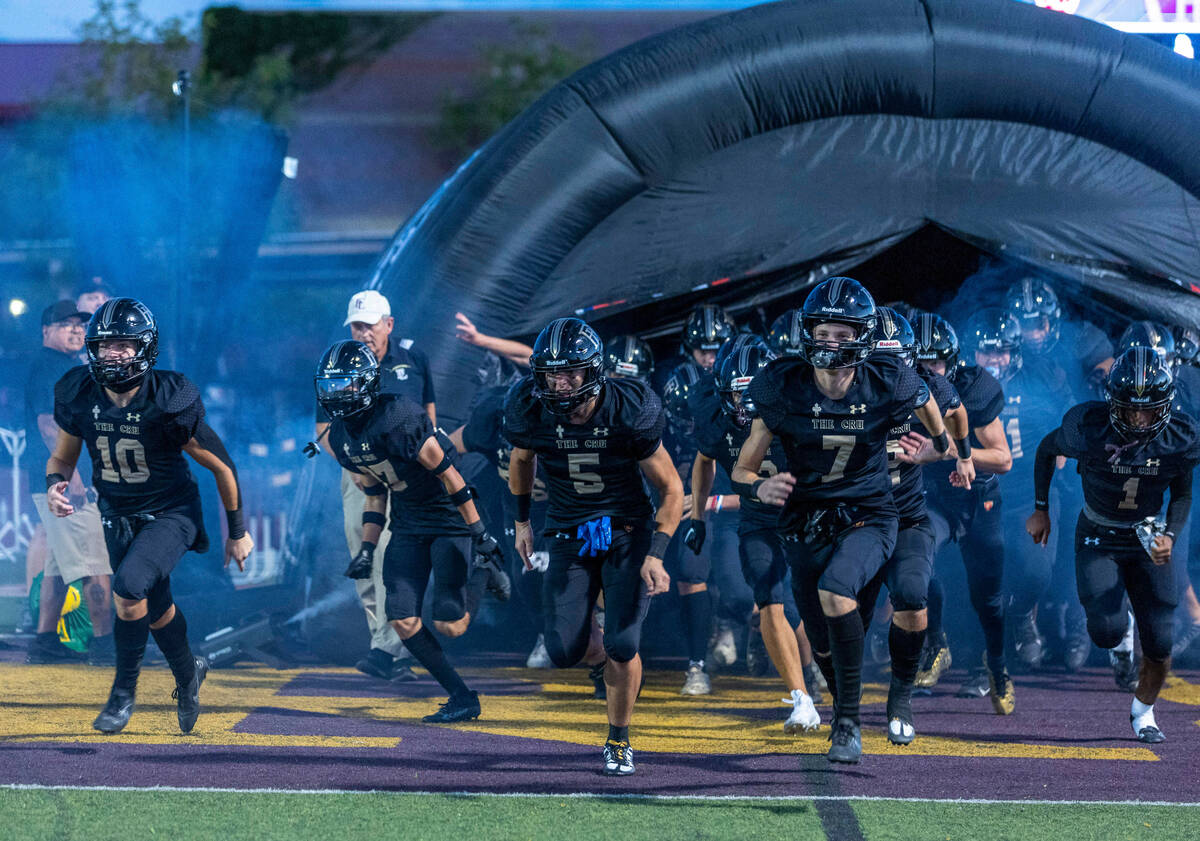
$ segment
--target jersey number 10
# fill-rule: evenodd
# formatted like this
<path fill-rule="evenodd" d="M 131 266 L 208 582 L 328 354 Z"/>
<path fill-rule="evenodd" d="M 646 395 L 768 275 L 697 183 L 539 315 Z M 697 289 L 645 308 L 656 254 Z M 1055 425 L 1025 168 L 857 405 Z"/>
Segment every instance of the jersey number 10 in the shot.
<path fill-rule="evenodd" d="M 96 445 L 102 463 L 101 476 L 102 480 L 113 483 L 122 482 L 133 484 L 139 484 L 148 481 L 150 476 L 143 445 L 139 440 L 124 438 L 118 439 L 111 451 L 108 436 L 97 436 Z"/>

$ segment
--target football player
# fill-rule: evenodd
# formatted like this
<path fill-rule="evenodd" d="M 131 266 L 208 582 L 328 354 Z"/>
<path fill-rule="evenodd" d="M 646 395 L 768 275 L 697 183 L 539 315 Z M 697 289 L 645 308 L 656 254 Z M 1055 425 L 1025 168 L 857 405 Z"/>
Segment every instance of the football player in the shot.
<path fill-rule="evenodd" d="M 733 321 L 720 306 L 713 304 L 702 304 L 693 310 L 684 324 L 682 334 L 682 344 L 688 355 L 688 359 L 704 370 L 711 370 L 715 361 L 716 355 L 724 343 L 735 335 L 736 327 Z"/>
<path fill-rule="evenodd" d="M 1034 512 L 1027 519 L 1027 530 L 1036 543 L 1046 544 L 1052 530 L 1047 499 L 1056 457 L 1064 456 L 1078 461 L 1086 504 L 1076 526 L 1076 571 L 1079 595 L 1086 612 L 1089 633 L 1097 646 L 1116 651 L 1132 659 L 1131 637 L 1124 600 L 1127 593 L 1141 640 L 1143 655 L 1131 710 L 1132 730 L 1139 741 L 1154 744 L 1166 738 L 1155 722 L 1153 707 L 1169 669 L 1177 591 L 1170 563 L 1174 540 L 1190 513 L 1193 471 L 1200 462 L 1200 437 L 1194 419 L 1171 410 L 1175 387 L 1168 367 L 1152 349 L 1139 347 L 1124 352 L 1113 365 L 1105 384 L 1106 405 L 1096 400 L 1073 407 L 1063 419 L 1062 425 L 1044 438 L 1036 451 Z M 1165 525 L 1156 521 L 1169 489 Z"/>
<path fill-rule="evenodd" d="M 1008 715 L 1015 707 L 1015 694 L 1009 679 L 1004 654 L 1005 606 L 1002 586 L 1004 555 L 998 475 L 1009 471 L 1012 461 L 1000 416 L 1004 406 L 1003 390 L 995 377 L 977 365 L 959 364 L 959 342 L 953 327 L 937 314 L 921 313 L 915 326 L 918 365 L 931 373 L 945 376 L 953 385 L 968 416 L 972 457 L 979 470 L 970 490 L 954 488 L 948 483 L 944 466 L 930 463 L 924 478 L 928 511 L 935 534 L 935 555 L 952 537 L 958 544 L 965 569 L 971 604 L 980 621 L 986 649 L 986 664 L 973 672 L 960 692 L 963 697 L 991 697 L 995 712 Z M 950 664 L 950 653 L 942 623 L 943 590 L 935 576 L 929 586 L 927 641 L 914 686 L 929 689 Z M 918 463 L 939 460 L 928 438 L 914 430 L 901 438 L 901 448 Z"/>
<path fill-rule="evenodd" d="M 199 714 L 199 689 L 207 671 L 207 661 L 192 654 L 187 637 L 187 622 L 171 595 L 170 574 L 186 551 L 207 552 L 199 490 L 182 452 L 213 473 L 226 515 L 229 535 L 225 547 L 225 563 L 234 558 L 240 570 L 254 543 L 245 530 L 236 469 L 219 437 L 204 420 L 205 412 L 198 388 L 179 372 L 154 369 L 158 350 L 158 329 L 152 313 L 141 302 L 126 297 L 107 300 L 90 318 L 85 340 L 88 364 L 69 370 L 55 385 L 54 419 L 60 428 L 46 470 L 48 508 L 59 518 L 75 512 L 67 494 L 67 477 L 73 473 L 85 441 L 91 458 L 107 548 L 114 575 L 116 673 L 108 700 L 92 726 L 107 735 L 123 730 L 133 713 L 138 677 L 148 637 L 152 633 L 175 678 L 179 730 L 191 733 Z"/>
<path fill-rule="evenodd" d="M 933 436 L 937 453 L 950 450 L 940 410 L 923 380 L 896 356 L 872 354 L 876 309 L 870 294 L 853 278 L 834 277 L 816 286 L 803 304 L 801 356 L 777 359 L 754 378 L 747 393 L 759 411 L 735 467 L 734 484 L 741 495 L 783 508 L 779 523 L 791 568 L 796 598 L 818 661 L 833 695 L 834 715 L 828 759 L 833 762 L 858 763 L 862 752 L 859 711 L 864 630 L 856 599 L 894 550 L 898 515 L 892 498 L 886 446 L 888 431 L 908 420 L 914 412 Z M 787 469 L 763 480 L 758 475 L 775 436 L 781 438 Z M 968 482 L 975 475 L 969 451 L 960 448 L 956 469 Z"/>
<path fill-rule="evenodd" d="M 911 431 L 912 421 L 907 421 L 889 430 L 887 440 L 892 494 L 899 517 L 897 540 L 892 554 L 863 594 L 860 604 L 864 624 L 869 623 L 880 585 L 886 583 L 893 610 L 887 633 L 888 648 L 891 664 L 891 677 L 887 704 L 888 740 L 897 745 L 909 745 L 915 737 L 911 697 L 926 635 L 928 590 L 933 568 L 935 535 L 925 504 L 923 471 L 903 449 L 899 440 Z M 969 453 L 969 419 L 954 388 L 945 377 L 915 366 L 917 346 L 915 333 L 906 319 L 887 307 L 880 307 L 874 336 L 876 353 L 894 354 L 917 371 L 943 415 L 944 422 L 952 438 L 963 441 L 963 452 Z"/>
<path fill-rule="evenodd" d="M 821 720 L 807 691 L 797 634 L 784 612 L 787 564 L 778 530 L 779 509 L 757 499 L 728 495 L 710 496 L 718 464 L 731 475 L 756 413 L 753 402 L 745 394 L 752 380 L 774 357 L 764 343 L 746 340 L 735 348 L 732 341 L 719 352 L 713 375 L 689 394 L 689 410 L 696 421 L 695 433 L 698 449 L 691 475 L 692 500 L 696 501 L 683 542 L 698 556 L 707 537 L 707 514 L 727 508 L 739 511 L 738 534 L 742 573 L 753 591 L 759 611 L 759 624 L 768 655 L 785 683 L 793 709 L 783 727 L 790 734 L 817 729 Z M 772 441 L 758 475 L 765 479 L 777 473 L 786 460 L 779 439 Z"/>
<path fill-rule="evenodd" d="M 666 592 L 670 583 L 662 559 L 683 511 L 683 487 L 661 440 L 665 419 L 660 399 L 642 382 L 634 378 L 606 379 L 602 372 L 604 349 L 596 331 L 578 318 L 553 320 L 537 337 L 530 361 L 532 374 L 515 384 L 507 397 L 504 434 L 513 446 L 510 463 L 510 488 L 516 499 L 515 546 L 528 567 L 534 544 L 530 515 L 536 457 L 546 478 L 549 499 L 544 527 L 549 539 L 549 567 L 545 573 L 546 647 L 556 667 L 571 667 L 586 654 L 593 607 L 602 589 L 605 602 L 604 648 L 608 656 L 605 674 L 609 731 L 603 752 L 603 774 L 628 775 L 636 770 L 628 732 L 641 681 L 640 630 L 652 596 Z M 659 508 L 654 510 L 642 476 L 658 491 Z"/>
<path fill-rule="evenodd" d="M 603 369 L 606 377 L 633 377 L 649 382 L 654 370 L 654 358 L 652 350 L 648 343 L 636 336 L 626 334 L 613 337 L 605 342 L 605 357 Z"/>
<path fill-rule="evenodd" d="M 332 345 L 321 358 L 313 381 L 319 403 L 330 419 L 329 443 L 343 469 L 363 476 L 362 546 L 351 562 L 352 569 L 371 570 L 390 502 L 390 538 L 383 560 L 386 616 L 404 645 L 450 695 L 438 711 L 422 718 L 427 723 L 450 723 L 477 718 L 481 712 L 477 692 L 470 690 L 449 662 L 441 646 L 421 618 L 423 600 L 432 574 L 434 627 L 446 637 L 460 637 L 468 628 L 479 590 L 468 586 L 475 555 L 500 564 L 503 554 L 481 521 L 471 492 L 456 469 L 456 451 L 446 434 L 435 428 L 423 407 L 402 395 L 380 393 L 380 363 L 364 343 L 343 340 Z"/>

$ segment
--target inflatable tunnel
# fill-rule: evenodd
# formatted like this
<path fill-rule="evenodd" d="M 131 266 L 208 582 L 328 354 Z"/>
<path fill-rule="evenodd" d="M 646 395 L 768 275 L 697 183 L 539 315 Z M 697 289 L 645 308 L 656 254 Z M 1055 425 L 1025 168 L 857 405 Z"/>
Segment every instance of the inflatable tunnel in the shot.
<path fill-rule="evenodd" d="M 739 310 L 779 301 L 830 274 L 863 272 L 880 300 L 907 297 L 916 303 L 981 254 L 999 255 L 1044 269 L 1086 299 L 1200 324 L 1200 158 L 1193 145 L 1200 134 L 1200 68 L 1163 47 L 1087 20 L 1005 0 L 801 0 L 759 6 L 681 27 L 616 52 L 561 82 L 476 152 L 399 231 L 368 282 L 392 298 L 400 323 L 428 346 L 442 379 L 470 379 L 478 352 L 452 339 L 453 312 L 462 309 L 484 332 L 529 337 L 554 317 L 571 314 L 641 332 L 674 330 L 687 306 L 703 297 Z M 453 418 L 470 395 L 444 394 L 438 404 Z"/>

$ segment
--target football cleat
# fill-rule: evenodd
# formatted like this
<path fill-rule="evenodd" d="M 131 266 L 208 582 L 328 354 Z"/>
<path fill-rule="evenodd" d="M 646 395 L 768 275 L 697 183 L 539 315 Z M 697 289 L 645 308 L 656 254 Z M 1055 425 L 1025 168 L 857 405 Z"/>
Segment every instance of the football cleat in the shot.
<path fill-rule="evenodd" d="M 1158 744 L 1163 742 L 1167 739 L 1160 729 L 1153 725 L 1149 725 L 1142 728 L 1135 733 L 1138 741 L 1149 744 Z"/>
<path fill-rule="evenodd" d="M 887 704 L 888 731 L 887 736 L 889 741 L 896 745 L 905 746 L 911 743 L 915 738 L 915 729 L 911 701 L 911 689 L 898 685 L 894 679 L 890 686 Z"/>
<path fill-rule="evenodd" d="M 989 688 L 993 709 L 997 715 L 1011 715 L 1015 709 L 1015 691 L 1014 686 L 1006 670 L 1001 670 L 997 676 L 988 671 Z"/>
<path fill-rule="evenodd" d="M 934 688 L 941 677 L 952 665 L 952 658 L 945 633 L 940 631 L 937 635 L 928 637 L 923 647 L 917 674 L 913 686 L 926 689 Z"/>
<path fill-rule="evenodd" d="M 1068 610 L 1066 621 L 1066 638 L 1063 651 L 1064 665 L 1069 672 L 1076 672 L 1085 665 L 1092 649 L 1092 643 L 1087 631 L 1085 615 L 1079 610 L 1075 616 Z"/>
<path fill-rule="evenodd" d="M 827 760 L 833 763 L 856 764 L 861 760 L 862 748 L 860 726 L 848 718 L 843 717 L 836 719 L 831 729 L 830 737 L 831 745 L 827 754 Z"/>
<path fill-rule="evenodd" d="M 594 699 L 606 700 L 607 696 L 607 690 L 604 678 L 605 666 L 607 661 L 603 661 L 589 667 L 588 674 L 594 688 L 593 695 Z"/>
<path fill-rule="evenodd" d="M 82 655 L 68 648 L 55 636 L 38 634 L 30 644 L 27 651 L 26 663 L 37 665 L 68 663 L 76 663 L 81 661 Z"/>
<path fill-rule="evenodd" d="M 991 686 L 989 673 L 986 667 L 980 667 L 971 671 L 967 679 L 956 692 L 956 697 L 963 698 L 980 698 L 987 697 L 991 691 Z"/>
<path fill-rule="evenodd" d="M 93 723 L 93 728 L 108 735 L 120 732 L 127 724 L 134 709 L 135 695 L 133 691 L 113 687 L 109 697 L 103 709 Z"/>
<path fill-rule="evenodd" d="M 1045 643 L 1038 630 L 1035 616 L 1032 611 L 1017 618 L 1014 628 L 1014 639 L 1015 649 L 1019 660 L 1027 667 L 1031 669 L 1036 669 L 1040 667 L 1045 655 Z"/>
<path fill-rule="evenodd" d="M 811 661 L 808 665 L 803 667 L 803 672 L 806 686 L 810 695 L 813 699 L 815 703 L 821 703 L 822 699 L 823 693 L 828 691 L 829 687 L 827 682 L 819 667 L 815 661 Z"/>
<path fill-rule="evenodd" d="M 356 662 L 355 668 L 364 674 L 384 680 L 391 680 L 393 673 L 393 657 L 381 649 L 371 648 L 366 657 Z"/>
<path fill-rule="evenodd" d="M 486 589 L 497 601 L 506 602 L 510 599 L 512 586 L 510 576 L 496 564 L 486 563 L 487 576 Z"/>
<path fill-rule="evenodd" d="M 698 663 L 694 661 L 689 664 L 685 674 L 685 682 L 679 694 L 690 696 L 707 695 L 711 693 L 711 682 L 702 662 Z"/>
<path fill-rule="evenodd" d="M 790 697 L 782 699 L 782 703 L 792 706 L 792 711 L 784 724 L 785 734 L 792 735 L 803 732 L 810 732 L 820 728 L 820 716 L 815 707 L 812 697 L 797 688 L 791 691 Z"/>
<path fill-rule="evenodd" d="M 603 773 L 610 776 L 621 776 L 634 774 L 635 768 L 633 754 L 629 742 L 608 740 L 605 744 L 603 751 L 604 766 Z"/>
<path fill-rule="evenodd" d="M 1138 680 L 1138 671 L 1131 651 L 1119 651 L 1114 649 L 1109 651 L 1109 659 L 1113 672 L 1115 682 L 1118 688 L 1124 691 L 1131 692 L 1136 691 Z"/>
<path fill-rule="evenodd" d="M 548 669 L 554 667 L 545 645 L 543 634 L 539 634 L 535 645 L 528 656 L 526 662 L 526 668 L 535 669 Z"/>
<path fill-rule="evenodd" d="M 419 680 L 419 676 L 412 669 L 408 662 L 398 659 L 393 662 L 389 680 L 393 683 L 405 683 Z"/>
<path fill-rule="evenodd" d="M 712 641 L 710 645 L 710 653 L 712 661 L 718 666 L 729 667 L 736 663 L 738 654 L 733 629 L 728 623 L 720 623 Z"/>
<path fill-rule="evenodd" d="M 451 697 L 439 707 L 438 711 L 422 718 L 422 722 L 442 724 L 473 720 L 479 718 L 481 710 L 477 691 L 469 691 L 465 694 Z"/>
<path fill-rule="evenodd" d="M 205 678 L 209 668 L 208 661 L 201 657 L 194 657 L 194 674 L 192 679 L 186 687 L 177 685 L 171 696 L 177 700 L 177 716 L 180 729 L 182 733 L 190 733 L 194 726 L 200 712 L 199 689 Z"/>

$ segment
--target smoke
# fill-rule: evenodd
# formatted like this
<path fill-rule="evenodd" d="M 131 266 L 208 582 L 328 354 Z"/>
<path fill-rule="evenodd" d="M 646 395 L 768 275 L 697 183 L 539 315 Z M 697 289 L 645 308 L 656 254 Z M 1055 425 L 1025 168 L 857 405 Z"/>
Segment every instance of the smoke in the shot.
<path fill-rule="evenodd" d="M 283 623 L 286 625 L 307 622 L 355 603 L 357 599 L 354 589 L 350 587 L 341 587 L 330 592 L 321 597 L 317 601 L 294 614 Z"/>

